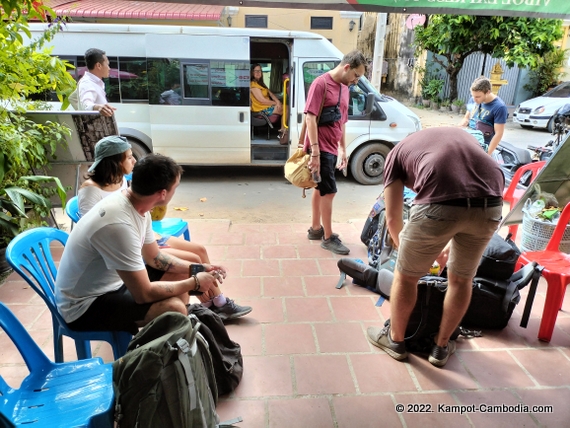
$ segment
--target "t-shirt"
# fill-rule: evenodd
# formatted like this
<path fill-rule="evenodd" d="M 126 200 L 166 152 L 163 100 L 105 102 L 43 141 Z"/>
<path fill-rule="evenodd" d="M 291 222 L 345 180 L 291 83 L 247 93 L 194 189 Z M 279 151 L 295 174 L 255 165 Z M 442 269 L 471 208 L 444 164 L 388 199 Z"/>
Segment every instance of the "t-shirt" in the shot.
<path fill-rule="evenodd" d="M 323 108 L 337 105 L 339 101 L 339 91 L 342 91 L 340 105 L 341 118 L 340 121 L 318 127 L 318 141 L 320 151 L 330 153 L 334 155 L 338 155 L 338 145 L 343 133 L 343 126 L 348 120 L 348 108 L 349 94 L 348 87 L 340 83 L 335 82 L 330 73 L 326 73 L 314 80 L 309 89 L 307 100 L 304 111 L 305 114 L 310 113 L 318 117 L 326 80 L 326 96 Z M 306 152 L 310 146 L 308 132 L 304 144 Z"/>
<path fill-rule="evenodd" d="M 508 116 L 508 110 L 504 102 L 497 96 L 494 100 L 489 103 L 475 104 L 474 103 L 470 111 L 470 116 L 469 127 L 472 129 L 478 129 L 477 122 L 482 122 L 489 126 L 488 132 L 480 128 L 484 135 L 485 141 L 488 145 L 495 134 L 494 129 L 494 124 L 505 124 Z"/>
<path fill-rule="evenodd" d="M 123 177 L 123 181 L 120 188 L 114 191 L 106 191 L 101 189 L 97 186 L 85 186 L 79 189 L 78 194 L 78 200 L 79 206 L 80 216 L 84 216 L 96 203 L 115 192 L 121 191 L 127 188 L 128 184 L 126 178 Z"/>
<path fill-rule="evenodd" d="M 498 164 L 480 148 L 479 144 L 475 138 L 460 128 L 454 127 L 433 127 L 411 134 L 396 145 L 387 156 L 384 173 L 384 184 L 387 186 L 397 180 L 401 180 L 405 186 L 412 189 L 417 195 L 414 200 L 414 204 L 426 204 L 461 198 L 475 198 L 495 196 L 502 196 L 504 185 L 504 177 Z"/>
<path fill-rule="evenodd" d="M 141 216 L 122 192 L 116 192 L 97 203 L 81 220 L 73 229 L 65 246 L 58 271 L 55 287 L 55 297 L 58 310 L 66 322 L 73 322 L 83 315 L 98 296 L 115 291 L 123 284 L 116 270 L 137 271 L 145 269 L 141 251 L 143 245 L 154 241 L 150 213 Z"/>
<path fill-rule="evenodd" d="M 259 112 L 271 107 L 271 106 L 260 103 L 255 97 L 256 96 L 251 95 L 251 110 L 254 112 Z M 269 100 L 270 98 L 268 89 L 263 87 L 258 83 L 254 81 L 251 81 L 250 86 L 250 88 L 255 88 L 261 90 L 263 97 L 264 97 Z"/>

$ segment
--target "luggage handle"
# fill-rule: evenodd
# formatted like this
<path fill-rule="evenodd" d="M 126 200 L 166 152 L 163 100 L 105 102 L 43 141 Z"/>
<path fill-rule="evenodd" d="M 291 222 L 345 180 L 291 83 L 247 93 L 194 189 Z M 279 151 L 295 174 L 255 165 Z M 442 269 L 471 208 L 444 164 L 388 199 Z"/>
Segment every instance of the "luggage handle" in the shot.
<path fill-rule="evenodd" d="M 530 285 L 523 313 L 520 324 L 521 327 L 525 328 L 527 327 L 530 314 L 537 288 L 540 277 L 544 268 L 544 267 L 533 262 L 535 264 L 534 267 L 531 285 Z"/>

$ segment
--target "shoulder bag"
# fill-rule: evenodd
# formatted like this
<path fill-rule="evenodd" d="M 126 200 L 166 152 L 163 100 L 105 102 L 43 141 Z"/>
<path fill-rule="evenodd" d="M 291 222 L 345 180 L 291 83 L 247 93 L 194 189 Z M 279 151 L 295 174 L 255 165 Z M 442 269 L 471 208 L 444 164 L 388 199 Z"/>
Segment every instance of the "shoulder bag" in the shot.
<path fill-rule="evenodd" d="M 297 149 L 287 161 L 284 168 L 285 178 L 295 186 L 303 188 L 303 198 L 306 198 L 305 190 L 309 188 L 313 188 L 317 186 L 312 177 L 308 165 L 310 158 L 310 154 L 306 153 L 303 148 L 306 135 L 306 120 L 304 116 Z M 324 92 L 317 119 L 317 123 L 319 122 L 323 107 L 326 94 L 327 84 L 325 79 L 325 83 Z"/>

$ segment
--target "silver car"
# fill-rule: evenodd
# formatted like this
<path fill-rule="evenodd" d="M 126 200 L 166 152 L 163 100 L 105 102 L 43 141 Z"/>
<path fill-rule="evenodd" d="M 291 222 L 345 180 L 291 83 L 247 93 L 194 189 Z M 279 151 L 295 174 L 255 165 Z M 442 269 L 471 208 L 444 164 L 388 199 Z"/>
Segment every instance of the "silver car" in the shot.
<path fill-rule="evenodd" d="M 570 102 L 570 82 L 564 82 L 541 96 L 526 101 L 517 106 L 513 115 L 513 122 L 517 123 L 524 128 L 545 128 L 552 134 L 554 124 L 552 119 L 557 110 L 561 107 Z"/>

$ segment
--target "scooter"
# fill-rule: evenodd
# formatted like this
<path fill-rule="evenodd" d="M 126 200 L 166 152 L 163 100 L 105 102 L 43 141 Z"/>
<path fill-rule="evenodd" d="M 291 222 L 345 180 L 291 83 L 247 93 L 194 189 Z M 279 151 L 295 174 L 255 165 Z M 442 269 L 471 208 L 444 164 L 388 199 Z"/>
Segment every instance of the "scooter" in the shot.
<path fill-rule="evenodd" d="M 554 126 L 552 135 L 556 137 L 551 140 L 544 146 L 528 146 L 527 149 L 521 149 L 505 141 L 501 141 L 491 156 L 498 162 L 505 176 L 505 186 L 509 185 L 515 173 L 520 167 L 529 163 L 549 159 L 555 149 L 566 140 L 570 127 L 570 103 L 560 108 L 553 117 Z M 530 183 L 532 174 L 530 171 L 522 176 L 517 186 L 521 188 L 526 188 Z"/>

